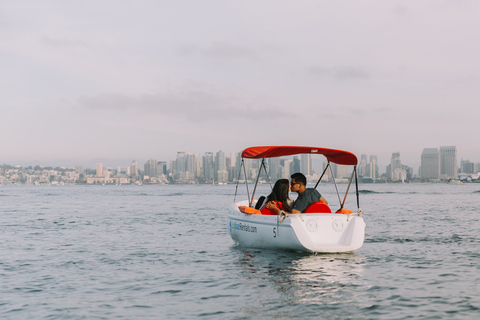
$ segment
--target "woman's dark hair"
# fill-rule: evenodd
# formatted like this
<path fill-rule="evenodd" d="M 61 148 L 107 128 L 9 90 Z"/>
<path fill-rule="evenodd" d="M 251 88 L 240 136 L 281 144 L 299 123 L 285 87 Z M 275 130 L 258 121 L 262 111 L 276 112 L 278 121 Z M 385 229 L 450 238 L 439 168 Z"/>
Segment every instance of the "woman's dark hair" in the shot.
<path fill-rule="evenodd" d="M 270 195 L 267 196 L 267 202 L 270 201 L 280 201 L 283 205 L 285 210 L 290 212 L 292 210 L 287 202 L 289 187 L 289 180 L 287 179 L 280 179 L 276 181 L 276 182 Z"/>

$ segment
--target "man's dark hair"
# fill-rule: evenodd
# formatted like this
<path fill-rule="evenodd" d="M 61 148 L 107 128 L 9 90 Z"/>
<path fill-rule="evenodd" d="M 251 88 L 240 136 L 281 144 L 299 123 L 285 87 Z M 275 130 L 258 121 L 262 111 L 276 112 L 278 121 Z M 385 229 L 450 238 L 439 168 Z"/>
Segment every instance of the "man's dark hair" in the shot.
<path fill-rule="evenodd" d="M 293 173 L 295 174 L 291 175 L 291 178 L 295 180 L 295 182 L 301 183 L 305 185 L 306 187 L 307 181 L 307 180 L 304 174 L 300 173 Z"/>

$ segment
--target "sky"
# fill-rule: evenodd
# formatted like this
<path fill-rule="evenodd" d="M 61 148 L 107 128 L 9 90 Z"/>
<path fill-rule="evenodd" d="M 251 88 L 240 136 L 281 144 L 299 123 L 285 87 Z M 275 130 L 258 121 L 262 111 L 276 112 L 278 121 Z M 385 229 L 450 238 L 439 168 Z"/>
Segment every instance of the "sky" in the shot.
<path fill-rule="evenodd" d="M 81 164 L 96 159 L 146 160 L 150 158 L 166 161 L 176 158 L 176 151 L 199 153 L 223 151 L 227 153 L 240 151 L 248 147 L 266 145 L 295 145 L 343 149 L 357 154 L 377 154 L 380 164 L 388 164 L 393 152 L 400 152 L 403 165 L 418 166 L 423 148 L 456 145 L 459 157 L 480 163 L 478 136 L 480 115 L 480 7 L 479 0 L 389 1 L 380 0 L 310 1 L 214 1 L 210 0 L 146 1 L 107 0 L 99 1 L 26 1 L 1 0 L 0 6 L 0 163 L 56 164 L 61 162 Z"/>

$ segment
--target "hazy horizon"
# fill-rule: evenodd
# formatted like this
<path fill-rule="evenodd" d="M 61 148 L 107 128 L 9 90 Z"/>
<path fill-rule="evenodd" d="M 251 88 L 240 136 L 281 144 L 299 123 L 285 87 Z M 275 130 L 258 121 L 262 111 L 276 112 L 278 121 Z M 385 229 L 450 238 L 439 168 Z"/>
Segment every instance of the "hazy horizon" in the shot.
<path fill-rule="evenodd" d="M 63 159 L 81 164 L 96 159 L 128 159 L 141 161 L 153 158 L 169 162 L 179 150 L 201 154 L 208 151 L 238 152 L 250 146 L 267 145 L 300 145 L 348 150 L 356 154 L 377 154 L 380 165 L 388 165 L 392 152 L 400 152 L 403 164 L 416 168 L 424 148 L 456 145 L 459 159 L 480 162 L 480 149 L 475 146 L 479 109 L 480 65 L 480 2 L 473 0 L 451 1 L 428 0 L 419 2 L 368 0 L 360 2 L 349 0 L 340 2 L 312 1 L 293 2 L 268 0 L 253 3 L 241 1 L 185 1 L 173 2 L 143 1 L 129 2 L 88 0 L 76 3 L 48 0 L 41 2 L 4 0 L 0 5 L 0 94 L 1 126 L 0 163 L 52 163 Z"/>

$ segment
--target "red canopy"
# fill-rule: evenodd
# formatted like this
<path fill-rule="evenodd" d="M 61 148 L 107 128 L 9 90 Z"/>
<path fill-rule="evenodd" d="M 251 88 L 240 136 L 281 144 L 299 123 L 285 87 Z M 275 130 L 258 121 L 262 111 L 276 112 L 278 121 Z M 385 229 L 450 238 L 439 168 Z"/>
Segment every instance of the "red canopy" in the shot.
<path fill-rule="evenodd" d="M 323 155 L 331 162 L 342 165 L 357 165 L 357 157 L 352 153 L 346 151 L 331 149 L 311 147 L 287 146 L 261 146 L 259 147 L 252 147 L 245 149 L 242 153 L 242 158 L 251 158 L 255 159 L 262 158 L 269 158 L 301 154 L 319 154 Z"/>

